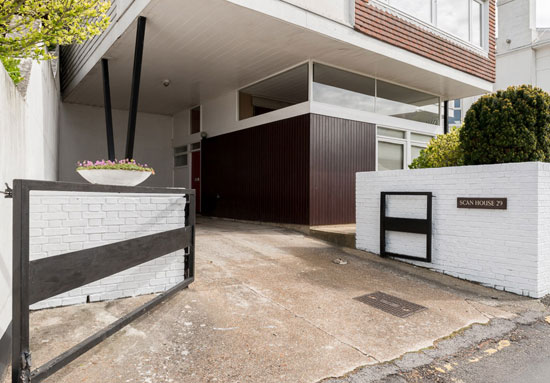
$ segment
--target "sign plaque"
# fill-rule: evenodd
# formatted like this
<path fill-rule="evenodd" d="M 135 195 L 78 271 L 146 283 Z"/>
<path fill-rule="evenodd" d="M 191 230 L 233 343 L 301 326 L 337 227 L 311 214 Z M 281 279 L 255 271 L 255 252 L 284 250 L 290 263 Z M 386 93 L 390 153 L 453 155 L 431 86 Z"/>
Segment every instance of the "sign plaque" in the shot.
<path fill-rule="evenodd" d="M 507 198 L 477 198 L 461 197 L 457 197 L 457 208 L 472 209 L 486 209 L 507 210 Z"/>

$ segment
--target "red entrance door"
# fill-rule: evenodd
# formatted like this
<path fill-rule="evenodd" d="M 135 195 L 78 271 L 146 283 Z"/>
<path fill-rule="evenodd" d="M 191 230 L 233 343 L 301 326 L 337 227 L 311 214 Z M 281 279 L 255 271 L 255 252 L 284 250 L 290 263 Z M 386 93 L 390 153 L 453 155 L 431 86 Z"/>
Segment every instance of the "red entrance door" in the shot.
<path fill-rule="evenodd" d="M 191 187 L 195 190 L 196 194 L 196 211 L 200 213 L 201 209 L 201 198 L 200 200 L 201 192 L 201 166 L 200 162 L 201 158 L 201 151 L 193 151 L 192 154 L 192 161 L 191 168 L 192 166 L 191 175 Z"/>

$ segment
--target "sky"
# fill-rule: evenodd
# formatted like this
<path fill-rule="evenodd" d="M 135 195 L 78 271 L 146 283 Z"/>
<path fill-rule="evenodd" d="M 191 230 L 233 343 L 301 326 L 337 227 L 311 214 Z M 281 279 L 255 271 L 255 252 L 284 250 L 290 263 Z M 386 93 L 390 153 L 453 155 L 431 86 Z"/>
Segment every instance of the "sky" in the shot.
<path fill-rule="evenodd" d="M 550 28 L 550 0 L 537 0 L 537 9 L 536 7 L 537 18 L 536 22 L 538 28 Z"/>

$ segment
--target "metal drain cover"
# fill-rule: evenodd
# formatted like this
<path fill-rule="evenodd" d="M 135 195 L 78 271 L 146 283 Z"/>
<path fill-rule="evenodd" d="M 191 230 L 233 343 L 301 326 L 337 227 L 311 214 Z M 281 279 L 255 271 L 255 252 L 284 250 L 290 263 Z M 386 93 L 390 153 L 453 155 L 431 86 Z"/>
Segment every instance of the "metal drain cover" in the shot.
<path fill-rule="evenodd" d="M 398 317 L 403 318 L 407 317 L 413 314 L 428 309 L 425 307 L 378 291 L 374 293 L 369 294 L 354 298 L 356 300 L 383 311 Z"/>

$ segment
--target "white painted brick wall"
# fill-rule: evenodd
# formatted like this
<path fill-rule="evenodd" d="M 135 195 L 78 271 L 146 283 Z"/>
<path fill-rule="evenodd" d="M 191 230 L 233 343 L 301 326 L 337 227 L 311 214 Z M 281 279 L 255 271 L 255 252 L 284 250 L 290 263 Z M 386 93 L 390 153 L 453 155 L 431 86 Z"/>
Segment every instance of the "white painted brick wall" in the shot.
<path fill-rule="evenodd" d="M 358 173 L 356 186 L 357 200 L 357 248 L 379 254 L 379 235 L 380 191 L 418 191 L 433 192 L 433 228 L 432 263 L 410 262 L 464 279 L 479 282 L 485 285 L 527 296 L 540 297 L 550 293 L 550 163 L 517 163 L 508 164 L 429 169 Z M 409 255 L 425 256 L 425 236 L 404 233 L 388 232 L 386 250 Z M 418 217 L 426 206 L 418 201 L 418 197 L 397 197 L 389 196 L 387 214 L 397 217 Z M 508 210 L 457 209 L 457 197 L 508 197 Z"/>
<path fill-rule="evenodd" d="M 91 248 L 169 230 L 185 227 L 185 197 L 180 195 L 87 193 L 31 191 L 30 200 L 30 261 L 78 250 Z M 84 303 L 88 300 L 92 302 L 166 291 L 184 279 L 184 250 L 180 250 L 103 279 L 32 305 L 31 310 Z"/>

